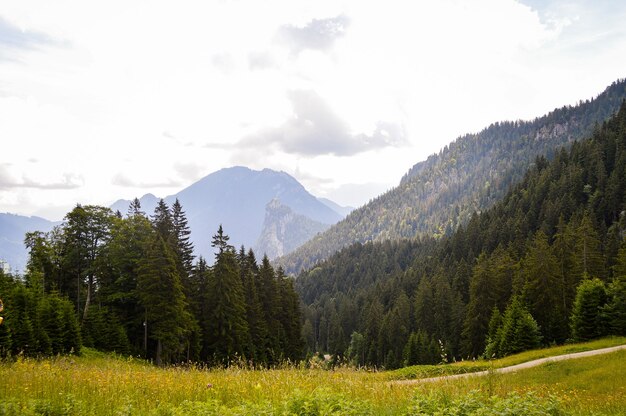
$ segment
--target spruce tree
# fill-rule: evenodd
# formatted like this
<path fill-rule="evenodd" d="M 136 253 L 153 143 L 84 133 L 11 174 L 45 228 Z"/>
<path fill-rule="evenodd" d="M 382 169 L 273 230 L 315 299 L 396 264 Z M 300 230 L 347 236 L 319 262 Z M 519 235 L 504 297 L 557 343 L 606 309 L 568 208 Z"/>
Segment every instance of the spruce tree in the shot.
<path fill-rule="evenodd" d="M 530 308 L 530 312 L 537 322 L 541 329 L 545 342 L 563 342 L 567 337 L 567 317 L 563 309 L 561 285 L 561 280 L 558 273 L 559 268 L 557 259 L 553 254 L 545 233 L 539 230 L 533 239 L 522 263 L 522 271 L 526 281 L 524 297 Z"/>
<path fill-rule="evenodd" d="M 170 249 L 160 234 L 155 233 L 147 248 L 144 256 L 140 261 L 138 273 L 138 289 L 140 304 L 145 310 L 145 323 L 149 339 L 156 343 L 151 354 L 154 358 L 157 365 L 174 361 L 184 353 L 189 322 L 191 318 L 187 308 L 182 286 L 174 258 Z"/>
<path fill-rule="evenodd" d="M 257 288 L 257 281 L 258 269 L 254 252 L 250 249 L 247 254 L 244 247 L 242 246 L 238 255 L 238 260 L 241 280 L 244 294 L 246 309 L 246 320 L 248 324 L 250 340 L 250 347 L 247 353 L 248 358 L 258 365 L 266 365 L 268 359 L 264 345 L 268 336 L 268 330 L 264 316 Z"/>
<path fill-rule="evenodd" d="M 502 326 L 497 332 L 497 341 L 496 356 L 504 356 L 539 347 L 541 343 L 541 337 L 539 327 L 518 296 L 514 296 L 504 313 L 502 320 Z"/>
<path fill-rule="evenodd" d="M 236 259 L 234 248 L 227 243 L 228 237 L 220 226 L 216 235 L 213 236 L 212 246 L 218 249 L 215 262 L 211 270 L 211 276 L 209 280 L 210 305 L 211 309 L 209 321 L 208 342 L 209 350 L 215 363 L 227 365 L 231 361 L 244 356 L 245 351 L 249 349 L 248 343 L 248 327 L 246 319 L 246 314 L 244 295 Z"/>
<path fill-rule="evenodd" d="M 266 254 L 261 262 L 256 280 L 256 286 L 258 293 L 259 299 L 263 312 L 263 316 L 267 330 L 267 336 L 262 345 L 266 356 L 270 364 L 276 363 L 280 357 L 280 335 L 281 331 L 279 317 L 279 294 L 276 282 L 276 276 L 273 268 Z"/>
<path fill-rule="evenodd" d="M 570 321 L 572 334 L 572 338 L 576 341 L 585 341 L 605 335 L 607 331 L 607 324 L 603 309 L 607 303 L 607 296 L 605 284 L 600 280 L 595 278 L 593 279 L 584 279 L 578 287 L 575 301 L 573 306 L 571 319 Z"/>

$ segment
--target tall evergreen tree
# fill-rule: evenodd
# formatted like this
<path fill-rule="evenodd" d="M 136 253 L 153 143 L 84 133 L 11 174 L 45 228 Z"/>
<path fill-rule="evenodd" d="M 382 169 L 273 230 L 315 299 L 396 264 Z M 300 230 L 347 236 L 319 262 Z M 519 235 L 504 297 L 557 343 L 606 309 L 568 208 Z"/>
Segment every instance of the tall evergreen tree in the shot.
<path fill-rule="evenodd" d="M 593 279 L 584 279 L 578 287 L 571 317 L 571 324 L 572 338 L 576 341 L 585 341 L 605 335 L 607 331 L 608 324 L 603 309 L 608 301 L 605 284 L 600 280 L 595 278 Z"/>
<path fill-rule="evenodd" d="M 264 350 L 270 364 L 276 363 L 280 356 L 280 336 L 281 330 L 279 318 L 279 295 L 275 272 L 266 255 L 262 259 L 256 282 L 260 302 L 263 312 L 263 316 L 267 330 L 267 337 L 263 345 Z"/>
<path fill-rule="evenodd" d="M 138 289 L 140 304 L 144 307 L 145 315 L 144 325 L 146 325 L 148 337 L 156 344 L 152 353 L 157 365 L 174 361 L 184 353 L 188 328 L 191 317 L 188 311 L 181 282 L 177 270 L 175 261 L 170 249 L 160 234 L 156 232 L 139 264 Z"/>
<path fill-rule="evenodd" d="M 530 307 L 530 312 L 539 325 L 545 341 L 550 342 L 564 342 L 568 335 L 567 324 L 567 317 L 560 301 L 563 297 L 559 289 L 561 281 L 558 274 L 558 261 L 552 253 L 547 236 L 540 230 L 535 236 L 522 263 L 522 269 L 526 282 L 524 298 Z"/>
<path fill-rule="evenodd" d="M 226 364 L 237 356 L 242 357 L 249 348 L 248 341 L 248 330 L 243 289 L 240 278 L 234 248 L 227 244 L 228 236 L 224 234 L 221 225 L 216 235 L 213 236 L 212 246 L 218 249 L 209 282 L 209 287 L 211 311 L 209 321 L 208 346 L 215 363 Z"/>

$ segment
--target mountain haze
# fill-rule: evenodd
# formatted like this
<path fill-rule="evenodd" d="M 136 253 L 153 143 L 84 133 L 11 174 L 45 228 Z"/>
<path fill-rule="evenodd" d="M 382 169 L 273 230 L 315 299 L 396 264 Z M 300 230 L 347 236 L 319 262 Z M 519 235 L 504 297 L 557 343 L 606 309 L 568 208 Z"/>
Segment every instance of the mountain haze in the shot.
<path fill-rule="evenodd" d="M 289 273 L 295 273 L 313 266 L 316 262 L 327 258 L 341 248 L 356 242 L 392 240 L 414 238 L 419 235 L 441 236 L 450 234 L 461 224 L 465 224 L 474 212 L 479 212 L 491 206 L 504 195 L 510 186 L 520 181 L 537 156 L 546 154 L 550 159 L 555 149 L 580 139 L 591 133 L 594 127 L 615 113 L 626 96 L 626 81 L 620 80 L 610 86 L 595 99 L 582 101 L 576 106 L 565 106 L 535 120 L 495 123 L 476 134 L 470 134 L 460 137 L 438 153 L 412 167 L 397 187 L 391 190 L 352 212 L 346 218 L 303 245 L 292 253 L 276 261 Z"/>

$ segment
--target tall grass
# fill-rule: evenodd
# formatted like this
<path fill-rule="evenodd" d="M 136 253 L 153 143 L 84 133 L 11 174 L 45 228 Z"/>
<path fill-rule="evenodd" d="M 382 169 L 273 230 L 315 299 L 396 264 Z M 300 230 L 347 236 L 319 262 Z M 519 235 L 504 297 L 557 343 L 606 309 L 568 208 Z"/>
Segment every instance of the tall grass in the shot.
<path fill-rule="evenodd" d="M 527 408 L 540 409 L 545 414 L 560 414 L 565 411 L 575 414 L 622 414 L 626 408 L 626 381 L 624 373 L 625 352 L 555 363 L 507 375 L 491 374 L 485 377 L 412 386 L 389 385 L 389 373 L 361 371 L 343 368 L 331 371 L 291 367 L 268 370 L 250 370 L 241 368 L 207 369 L 192 366 L 182 367 L 158 368 L 139 360 L 102 354 L 87 350 L 79 357 L 58 357 L 44 360 L 22 359 L 0 362 L 0 414 L 21 415 L 35 414 L 50 415 L 138 415 L 237 414 L 246 415 L 269 414 L 319 415 L 326 414 L 371 414 L 380 415 L 418 414 L 418 407 L 465 408 L 467 413 L 440 413 L 445 414 L 495 414 L 503 409 Z M 482 413 L 471 413 L 472 406 L 479 406 Z"/>

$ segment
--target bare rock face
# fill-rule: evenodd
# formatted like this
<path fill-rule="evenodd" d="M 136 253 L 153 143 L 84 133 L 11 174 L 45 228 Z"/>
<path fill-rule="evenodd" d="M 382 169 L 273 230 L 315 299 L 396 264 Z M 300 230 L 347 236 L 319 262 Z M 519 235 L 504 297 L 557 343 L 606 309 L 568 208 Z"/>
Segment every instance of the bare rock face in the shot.
<path fill-rule="evenodd" d="M 253 249 L 258 256 L 266 255 L 271 259 L 279 257 L 292 251 L 304 243 L 317 234 L 327 229 L 330 225 L 313 220 L 303 215 L 294 213 L 288 206 L 281 204 L 280 199 L 274 198 L 266 205 L 266 209 L 262 232 Z"/>

